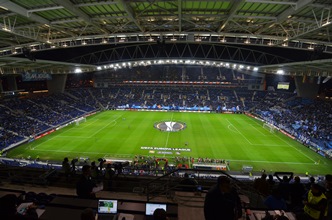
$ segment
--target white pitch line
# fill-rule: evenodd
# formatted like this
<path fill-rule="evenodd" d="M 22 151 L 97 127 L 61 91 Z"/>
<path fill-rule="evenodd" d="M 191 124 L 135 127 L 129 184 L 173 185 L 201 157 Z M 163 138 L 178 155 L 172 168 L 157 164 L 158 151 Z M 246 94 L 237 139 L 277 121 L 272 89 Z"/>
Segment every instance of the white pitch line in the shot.
<path fill-rule="evenodd" d="M 233 126 L 240 135 L 251 145 L 255 145 L 251 143 L 238 129 L 227 119 L 226 119 L 229 123 L 229 124 Z"/>
<path fill-rule="evenodd" d="M 49 152 L 53 152 L 58 153 L 56 152 L 61 153 L 68 153 L 83 154 L 81 153 L 86 154 L 105 154 L 105 152 L 80 152 L 74 151 L 58 150 L 42 150 L 38 149 L 34 151 L 42 151 Z"/>
<path fill-rule="evenodd" d="M 262 132 L 256 128 L 256 127 L 251 124 L 249 124 L 252 128 L 253 126 L 253 128 L 264 136 L 268 136 Z"/>
<path fill-rule="evenodd" d="M 33 147 L 33 149 L 35 149 L 39 146 L 49 141 L 55 139 L 53 138 L 58 138 L 63 136 L 57 136 L 59 135 L 55 136 L 51 138 L 50 138 L 47 140 L 41 143 L 36 145 L 36 146 Z M 68 131 L 71 130 L 75 128 L 77 128 L 73 126 L 73 127 L 68 128 L 67 132 Z M 97 120 L 99 120 L 98 118 Z M 91 122 L 90 124 L 92 124 Z M 72 136 L 71 138 L 73 138 Z"/>
<path fill-rule="evenodd" d="M 255 146 L 259 146 L 274 147 L 290 147 L 288 145 L 284 145 L 272 144 L 252 144 Z"/>
<path fill-rule="evenodd" d="M 83 127 L 84 128 L 89 126 L 95 123 L 101 119 L 95 119 L 93 120 L 88 120 L 84 123 L 79 125 L 79 126 L 76 127 L 76 126 L 73 128 L 79 128 L 77 127 L 82 128 Z"/>
<path fill-rule="evenodd" d="M 110 124 L 115 122 L 116 125 L 116 120 L 122 116 L 121 114 L 120 116 L 119 116 L 111 121 L 111 122 L 102 127 L 95 132 L 89 136 L 88 137 L 90 138 L 97 134 L 98 133 L 105 128 L 110 125 Z"/>
<path fill-rule="evenodd" d="M 167 136 L 166 141 L 165 147 L 167 147 L 169 138 L 169 134 L 172 132 L 168 132 Z M 172 113 L 171 120 L 170 119 L 171 123 L 173 119 L 173 114 L 175 113 Z"/>
<path fill-rule="evenodd" d="M 79 139 L 90 139 L 90 137 L 86 137 L 82 136 L 83 137 L 79 136 L 67 136 L 61 135 L 60 137 L 60 135 L 56 138 L 64 138 Z"/>
<path fill-rule="evenodd" d="M 314 162 L 317 162 L 310 157 L 304 153 L 303 152 L 292 145 L 290 144 L 286 141 L 278 136 L 279 135 L 273 134 L 289 146 L 296 150 L 309 159 Z"/>
<path fill-rule="evenodd" d="M 228 129 L 236 133 L 239 133 L 233 129 L 231 129 L 231 125 L 232 126 L 230 123 L 227 127 L 228 127 Z M 234 126 L 233 125 L 233 127 L 234 127 Z"/>
<path fill-rule="evenodd" d="M 226 158 L 226 161 L 235 162 L 245 162 L 260 163 L 266 163 L 281 164 L 296 164 L 301 165 L 305 164 L 309 165 L 313 165 L 312 163 L 308 163 L 294 162 L 284 162 L 280 161 L 282 162 L 272 161 L 263 161 L 247 160 L 227 160 Z"/>
<path fill-rule="evenodd" d="M 169 136 L 171 132 L 169 131 L 167 135 L 165 146 L 165 148 L 166 148 L 168 144 Z M 170 120 L 172 123 L 174 113 L 172 113 L 171 120 Z M 165 157 L 165 154 L 162 156 Z"/>

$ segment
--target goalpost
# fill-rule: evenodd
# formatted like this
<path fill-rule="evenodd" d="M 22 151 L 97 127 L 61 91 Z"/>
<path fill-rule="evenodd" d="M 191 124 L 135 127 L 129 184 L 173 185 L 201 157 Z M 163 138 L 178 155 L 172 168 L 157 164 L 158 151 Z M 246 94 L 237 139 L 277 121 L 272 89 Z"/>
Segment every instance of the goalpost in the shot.
<path fill-rule="evenodd" d="M 75 123 L 77 126 L 84 122 L 86 122 L 86 117 L 81 117 L 77 119 L 76 118 Z"/>
<path fill-rule="evenodd" d="M 269 133 L 274 133 L 275 129 L 275 126 L 271 124 L 267 123 L 264 123 L 263 126 L 264 129 L 267 129 L 271 132 Z"/>

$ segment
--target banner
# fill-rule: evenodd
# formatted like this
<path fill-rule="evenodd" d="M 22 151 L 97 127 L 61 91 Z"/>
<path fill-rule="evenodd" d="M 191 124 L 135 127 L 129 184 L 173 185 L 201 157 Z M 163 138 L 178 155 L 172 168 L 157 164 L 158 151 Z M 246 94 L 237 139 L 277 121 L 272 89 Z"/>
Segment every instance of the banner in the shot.
<path fill-rule="evenodd" d="M 23 72 L 22 75 L 22 81 L 41 81 L 50 80 L 52 79 L 52 75 L 48 73 L 29 72 Z"/>

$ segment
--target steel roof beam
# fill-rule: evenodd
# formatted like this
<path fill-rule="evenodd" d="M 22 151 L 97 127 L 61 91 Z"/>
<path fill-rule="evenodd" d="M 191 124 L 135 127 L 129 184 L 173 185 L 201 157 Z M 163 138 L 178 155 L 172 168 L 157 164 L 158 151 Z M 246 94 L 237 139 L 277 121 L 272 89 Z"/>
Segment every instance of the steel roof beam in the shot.
<path fill-rule="evenodd" d="M 296 3 L 295 7 L 290 7 L 283 12 L 279 15 L 277 17 L 277 22 L 280 23 L 281 23 L 288 19 L 288 17 L 294 14 L 294 12 L 298 11 L 309 5 L 309 4 L 313 2 L 313 0 L 298 0 Z"/>
<path fill-rule="evenodd" d="M 228 23 L 233 17 L 236 13 L 238 9 L 243 2 L 245 2 L 245 0 L 233 0 L 232 3 L 233 3 L 229 12 L 228 15 L 227 19 L 222 23 L 220 27 L 217 31 L 219 33 L 225 28 Z"/>
<path fill-rule="evenodd" d="M 22 7 L 10 1 L 6 0 L 0 0 L 0 5 L 6 8 L 11 11 L 16 13 L 22 16 L 27 17 L 32 20 L 39 23 L 45 24 L 49 24 L 50 22 L 49 20 L 45 19 L 44 18 L 34 14 L 29 13 L 29 11 Z"/>
<path fill-rule="evenodd" d="M 255 3 L 260 3 L 271 4 L 275 4 L 290 5 L 294 5 L 294 6 L 298 3 L 294 2 L 289 2 L 279 1 L 263 0 L 246 0 L 246 2 Z"/>
<path fill-rule="evenodd" d="M 47 7 L 32 9 L 28 10 L 28 13 L 32 13 L 36 12 L 47 11 L 61 9 L 65 7 L 61 6 L 55 6 L 53 7 Z"/>
<path fill-rule="evenodd" d="M 43 24 L 50 25 L 50 21 L 30 12 L 24 8 L 12 2 L 5 0 L 0 0 L 0 5 L 6 8 L 11 11 L 20 15 L 28 18 L 33 21 Z M 45 39 L 36 39 L 36 37 L 19 33 L 13 30 L 12 29 L 12 34 L 23 37 L 35 40 L 42 42 L 47 42 L 47 40 Z M 66 32 L 62 29 L 58 28 L 53 28 L 62 32 Z M 74 35 L 72 32 L 68 31 L 66 31 L 67 33 L 68 34 Z"/>
<path fill-rule="evenodd" d="M 332 6 L 327 4 L 322 4 L 314 3 L 309 5 L 310 7 L 321 8 L 331 9 L 332 7 Z"/>
<path fill-rule="evenodd" d="M 105 33 L 110 33 L 107 29 L 100 25 L 94 22 L 93 21 L 89 16 L 84 13 L 79 9 L 76 8 L 74 4 L 73 5 L 70 1 L 64 0 L 54 0 L 54 2 L 55 2 L 61 6 L 62 6 L 67 10 L 77 16 L 81 18 L 83 18 L 83 20 L 89 24 L 97 27 L 102 31 Z"/>
<path fill-rule="evenodd" d="M 305 29 L 305 30 L 298 31 L 295 35 L 289 35 L 289 37 L 283 41 L 285 42 L 295 39 L 296 39 L 309 33 L 319 30 L 323 28 L 327 28 L 327 27 L 332 25 L 332 21 L 329 21 L 328 23 L 320 25 L 316 26 L 318 25 L 313 25 L 306 28 Z"/>
<path fill-rule="evenodd" d="M 83 3 L 75 4 L 75 7 L 85 7 L 92 6 L 101 5 L 105 5 L 118 4 L 113 0 L 104 0 L 100 2 Z"/>
<path fill-rule="evenodd" d="M 118 3 L 121 4 L 121 5 L 128 15 L 131 21 L 135 23 L 135 24 L 139 29 L 143 34 L 145 32 L 143 28 L 137 20 L 136 17 L 135 13 L 132 8 L 128 7 L 127 3 L 123 0 L 117 0 Z"/>
<path fill-rule="evenodd" d="M 291 5 L 291 6 L 276 17 L 276 23 L 279 23 L 280 24 L 290 18 L 288 17 L 294 14 L 294 12 L 295 12 L 300 10 L 307 6 L 308 6 L 314 1 L 312 0 L 298 0 L 295 6 Z M 255 32 L 255 34 L 259 34 L 262 33 L 273 26 L 275 23 L 271 23 L 273 24 L 269 24 L 265 25 Z"/>
<path fill-rule="evenodd" d="M 178 11 L 179 25 L 179 32 L 183 31 L 182 30 L 182 0 L 178 0 Z"/>

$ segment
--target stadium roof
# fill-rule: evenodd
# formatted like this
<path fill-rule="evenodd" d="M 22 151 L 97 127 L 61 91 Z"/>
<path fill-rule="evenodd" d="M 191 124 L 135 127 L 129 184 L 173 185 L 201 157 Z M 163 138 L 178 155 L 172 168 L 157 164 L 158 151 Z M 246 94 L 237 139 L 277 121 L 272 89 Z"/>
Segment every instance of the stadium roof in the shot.
<path fill-rule="evenodd" d="M 6 74 L 16 73 L 21 69 L 29 69 L 42 68 L 53 73 L 62 72 L 72 72 L 78 65 L 88 71 L 95 70 L 100 63 L 100 51 L 118 52 L 117 48 L 133 48 L 133 45 L 153 45 L 160 50 L 161 45 L 169 44 L 216 45 L 226 48 L 230 46 L 274 55 L 269 65 L 263 63 L 258 59 L 252 59 L 251 65 L 260 66 L 260 72 L 275 73 L 281 68 L 285 68 L 285 73 L 293 75 L 319 75 L 323 76 L 332 75 L 331 65 L 332 51 L 332 0 L 230 0 L 226 1 L 204 0 L 73 0 L 0 0 L 0 63 L 1 73 Z M 93 58 L 88 62 L 80 63 L 81 59 L 76 59 L 88 54 Z M 287 57 L 288 61 L 274 61 L 281 56 Z M 167 53 L 159 57 L 169 58 L 173 53 Z M 74 48 L 76 52 L 67 54 L 68 48 Z M 279 48 L 288 49 L 283 55 Z M 210 59 L 207 55 L 202 57 L 202 59 Z M 289 54 L 289 50 L 296 51 Z M 109 62 L 113 62 L 110 56 Z M 21 59 L 16 57 L 26 57 Z M 141 50 L 149 47 L 140 48 Z"/>

